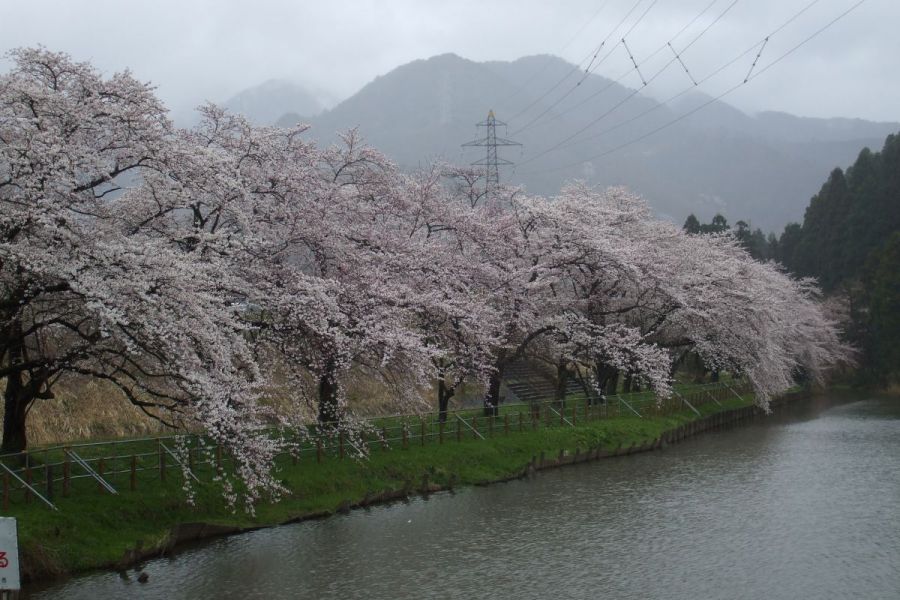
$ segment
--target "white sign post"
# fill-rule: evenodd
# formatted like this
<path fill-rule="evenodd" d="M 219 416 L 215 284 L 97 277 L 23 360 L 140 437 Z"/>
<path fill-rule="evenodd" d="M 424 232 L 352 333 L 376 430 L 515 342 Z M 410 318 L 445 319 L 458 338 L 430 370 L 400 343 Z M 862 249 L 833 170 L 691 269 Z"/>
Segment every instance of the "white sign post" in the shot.
<path fill-rule="evenodd" d="M 17 523 L 15 518 L 0 517 L 0 591 L 20 591 L 20 579 L 17 537 Z"/>

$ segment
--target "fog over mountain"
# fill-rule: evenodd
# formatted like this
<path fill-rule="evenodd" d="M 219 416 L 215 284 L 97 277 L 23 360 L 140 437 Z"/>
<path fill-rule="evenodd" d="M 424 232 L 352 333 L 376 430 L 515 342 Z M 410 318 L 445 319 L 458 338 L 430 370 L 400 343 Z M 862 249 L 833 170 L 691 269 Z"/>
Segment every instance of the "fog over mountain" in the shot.
<path fill-rule="evenodd" d="M 408 169 L 436 159 L 465 164 L 483 158 L 481 149 L 461 150 L 461 144 L 481 135 L 474 126 L 491 109 L 510 127 L 497 133 L 523 143 L 523 148 L 503 148 L 500 155 L 520 165 L 501 171 L 502 181 L 524 185 L 530 192 L 553 195 L 568 180 L 580 178 L 599 185 L 625 185 L 642 194 L 659 213 L 681 223 L 691 211 L 704 220 L 721 211 L 731 220 L 744 219 L 765 230 L 775 230 L 802 217 L 804 208 L 832 167 L 849 165 L 864 146 L 878 147 L 887 134 L 900 130 L 899 123 L 880 123 L 849 118 L 829 119 L 807 118 L 776 112 L 749 115 L 724 102 L 716 101 L 671 126 L 672 120 L 712 100 L 701 93 L 689 93 L 666 105 L 598 75 L 590 75 L 559 106 L 549 107 L 578 80 L 573 65 L 552 56 L 532 56 L 509 62 L 474 62 L 449 53 L 405 64 L 376 79 L 333 108 L 316 115 L 315 104 L 306 103 L 301 93 L 265 93 L 264 88 L 238 95 L 229 106 L 259 122 L 290 124 L 303 120 L 313 126 L 308 135 L 326 144 L 339 132 L 357 126 L 368 142 Z M 583 133 L 554 151 L 546 151 L 586 126 Z M 565 82 L 545 97 L 540 97 L 561 79 Z"/>
<path fill-rule="evenodd" d="M 303 117 L 309 118 L 318 115 L 324 108 L 323 103 L 315 96 L 300 85 L 295 83 L 283 80 L 268 80 L 260 85 L 244 90 L 224 102 L 223 106 L 233 112 L 242 114 L 255 124 L 260 125 L 272 124 L 287 113 L 291 113 Z"/>

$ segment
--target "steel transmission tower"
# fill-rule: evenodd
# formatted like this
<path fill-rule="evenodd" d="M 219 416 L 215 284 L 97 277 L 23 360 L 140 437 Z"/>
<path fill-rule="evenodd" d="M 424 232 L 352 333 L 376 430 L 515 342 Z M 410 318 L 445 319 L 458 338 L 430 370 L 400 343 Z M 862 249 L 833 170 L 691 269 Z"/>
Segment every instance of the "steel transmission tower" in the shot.
<path fill-rule="evenodd" d="M 461 146 L 466 147 L 487 147 L 486 158 L 470 164 L 485 167 L 486 182 L 485 187 L 486 196 L 490 198 L 499 185 L 499 165 L 509 166 L 515 163 L 498 157 L 498 146 L 519 146 L 523 144 L 504 138 L 498 138 L 496 134 L 496 126 L 507 127 L 506 123 L 496 120 L 493 110 L 490 110 L 486 120 L 476 124 L 479 129 L 483 127 L 487 130 L 485 137 L 468 142 Z"/>

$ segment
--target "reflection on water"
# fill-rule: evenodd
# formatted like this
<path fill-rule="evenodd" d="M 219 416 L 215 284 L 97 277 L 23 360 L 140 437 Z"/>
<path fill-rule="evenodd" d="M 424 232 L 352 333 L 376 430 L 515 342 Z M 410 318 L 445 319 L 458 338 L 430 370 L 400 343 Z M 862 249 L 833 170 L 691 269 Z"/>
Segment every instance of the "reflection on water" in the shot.
<path fill-rule="evenodd" d="M 258 531 L 217 541 L 144 566 L 151 579 L 146 585 L 113 573 L 91 574 L 30 594 L 31 599 L 157 598 L 198 600 L 228 598 L 292 599 L 297 598 L 558 598 L 900 598 L 900 402 L 885 399 L 845 400 L 822 398 L 743 428 L 705 434 L 663 451 L 545 471 L 536 478 L 358 511 L 345 516 Z"/>

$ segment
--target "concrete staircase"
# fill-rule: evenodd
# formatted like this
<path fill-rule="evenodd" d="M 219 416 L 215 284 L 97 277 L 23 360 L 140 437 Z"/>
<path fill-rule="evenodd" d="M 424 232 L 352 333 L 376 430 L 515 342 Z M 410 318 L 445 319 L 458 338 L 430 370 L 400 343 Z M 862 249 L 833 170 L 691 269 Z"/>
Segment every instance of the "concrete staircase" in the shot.
<path fill-rule="evenodd" d="M 509 365 L 504 372 L 503 383 L 505 390 L 504 401 L 510 403 L 521 402 L 526 403 L 551 401 L 555 399 L 556 385 L 555 372 L 546 365 L 534 361 L 522 360 Z M 583 402 L 587 396 L 584 388 L 574 376 L 570 376 L 567 381 L 566 392 L 566 401 Z M 596 394 L 591 390 L 591 397 L 596 398 Z"/>

